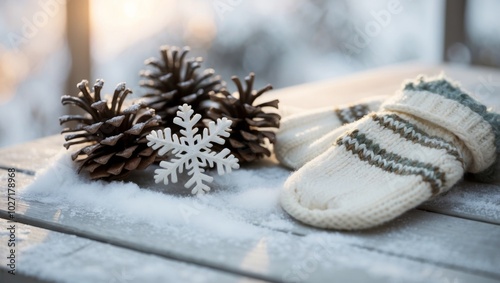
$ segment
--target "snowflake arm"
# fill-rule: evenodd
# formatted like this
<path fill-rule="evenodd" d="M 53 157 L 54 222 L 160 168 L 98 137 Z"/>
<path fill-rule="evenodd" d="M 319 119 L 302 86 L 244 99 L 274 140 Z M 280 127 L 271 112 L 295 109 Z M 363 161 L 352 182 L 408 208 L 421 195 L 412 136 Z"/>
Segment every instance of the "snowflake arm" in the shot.
<path fill-rule="evenodd" d="M 186 162 L 187 156 L 184 156 L 176 160 L 175 158 L 170 161 L 161 161 L 159 166 L 166 169 L 156 169 L 155 172 L 155 183 L 159 183 L 163 180 L 164 184 L 168 186 L 169 180 L 169 176 L 172 183 L 177 183 L 178 180 L 177 175 L 177 171 L 182 174 L 184 166 Z"/>
<path fill-rule="evenodd" d="M 227 173 L 231 173 L 233 168 L 238 169 L 239 168 L 238 159 L 233 156 L 232 154 L 228 156 L 230 150 L 226 148 L 220 152 L 216 154 L 216 153 L 212 151 L 208 152 L 203 152 L 201 153 L 206 161 L 210 167 L 214 167 L 214 163 L 216 165 L 217 171 L 220 176 Z"/>
<path fill-rule="evenodd" d="M 186 104 L 179 106 L 179 110 L 177 113 L 177 117 L 174 118 L 173 122 L 183 128 L 179 132 L 184 136 L 181 139 L 182 144 L 187 144 L 185 145 L 193 146 L 197 139 L 195 135 L 198 132 L 198 128 L 194 127 L 199 121 L 201 119 L 201 115 L 197 114 L 190 118 L 194 114 L 194 110 L 192 110 L 191 106 Z"/>
<path fill-rule="evenodd" d="M 148 145 L 156 150 L 159 149 L 158 154 L 163 155 L 170 151 L 174 154 L 174 158 L 169 161 L 163 161 L 159 164 L 162 169 L 155 170 L 155 183 L 163 181 L 166 185 L 170 182 L 177 183 L 177 172 L 182 173 L 185 168 L 190 179 L 186 182 L 185 187 L 189 188 L 194 185 L 191 192 L 198 195 L 203 194 L 211 189 L 206 183 L 212 182 L 214 178 L 205 173 L 204 167 L 217 167 L 217 171 L 219 175 L 229 173 L 234 169 L 239 169 L 238 159 L 231 154 L 229 149 L 224 149 L 219 152 L 211 151 L 212 143 L 223 144 L 226 138 L 230 136 L 229 130 L 232 122 L 225 118 L 217 119 L 217 122 L 210 122 L 207 128 L 204 129 L 202 134 L 197 134 L 198 128 L 193 127 L 200 121 L 201 117 L 198 113 L 192 117 L 194 113 L 190 105 L 185 104 L 179 107 L 174 123 L 182 127 L 180 139 L 176 134 L 171 135 L 171 131 L 168 127 L 162 131 L 152 131 L 147 137 Z"/>
<path fill-rule="evenodd" d="M 217 123 L 211 122 L 209 123 L 208 128 L 203 129 L 203 134 L 200 143 L 202 146 L 206 146 L 211 147 L 211 143 L 224 144 L 225 140 L 224 141 L 223 137 L 230 137 L 229 129 L 232 123 L 233 122 L 224 117 L 221 119 L 217 119 Z"/>
<path fill-rule="evenodd" d="M 229 128 L 232 122 L 225 117 L 221 119 L 217 119 L 217 123 L 210 122 L 207 129 L 206 127 L 203 132 L 203 136 L 200 142 L 204 150 L 199 153 L 205 157 L 202 159 L 207 161 L 209 166 L 212 167 L 216 164 L 218 174 L 221 175 L 232 172 L 232 168 L 237 169 L 239 168 L 238 159 L 231 154 L 229 149 L 224 149 L 220 152 L 216 154 L 216 153 L 210 150 L 213 142 L 220 144 L 222 144 L 226 141 L 221 137 L 230 137 Z"/>
<path fill-rule="evenodd" d="M 171 135 L 171 128 L 167 128 L 163 130 L 153 131 L 146 137 L 148 141 L 147 145 L 155 150 L 159 149 L 158 154 L 161 156 L 167 153 L 172 150 L 174 154 L 180 151 L 184 151 L 189 147 L 183 143 L 181 138 L 181 142 L 176 134 Z"/>
<path fill-rule="evenodd" d="M 192 194 L 201 195 L 210 190 L 210 187 L 203 182 L 212 182 L 214 178 L 204 173 L 205 170 L 197 164 L 194 166 L 195 163 L 194 160 L 191 160 L 191 167 L 188 172 L 188 175 L 192 176 L 184 186 L 188 188 L 195 184 L 195 185 L 191 192 Z M 195 157 L 196 161 L 198 160 Z"/>

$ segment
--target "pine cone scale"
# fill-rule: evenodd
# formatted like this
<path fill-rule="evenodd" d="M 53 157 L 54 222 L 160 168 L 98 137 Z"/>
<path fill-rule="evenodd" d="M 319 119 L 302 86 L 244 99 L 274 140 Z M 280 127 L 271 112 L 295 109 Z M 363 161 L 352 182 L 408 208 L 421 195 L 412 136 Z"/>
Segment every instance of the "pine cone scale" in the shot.
<path fill-rule="evenodd" d="M 252 152 L 264 154 L 268 156 L 270 155 L 270 151 L 262 146 L 255 143 L 249 143 L 249 146 L 252 151 Z"/>
<path fill-rule="evenodd" d="M 85 170 L 91 173 L 95 172 L 96 169 L 101 167 L 102 165 L 98 163 L 85 164 L 87 163 L 83 161 L 82 161 L 79 167 L 79 173 L 84 167 L 85 169 Z"/>
<path fill-rule="evenodd" d="M 117 144 L 117 142 L 125 135 L 122 133 L 119 134 L 114 136 L 108 137 L 100 141 L 100 144 L 109 146 L 113 146 Z"/>
<path fill-rule="evenodd" d="M 142 156 L 146 157 L 151 156 L 154 151 L 152 148 L 148 147 L 145 148 L 138 153 L 138 156 Z"/>
<path fill-rule="evenodd" d="M 146 123 L 138 123 L 131 128 L 124 132 L 125 134 L 138 135 L 142 133 L 144 128 L 146 125 Z"/>
<path fill-rule="evenodd" d="M 127 161 L 124 168 L 129 171 L 132 171 L 137 169 L 141 161 L 141 158 L 137 157 L 133 158 L 128 160 Z"/>
<path fill-rule="evenodd" d="M 91 124 L 93 125 L 86 126 L 83 128 L 87 133 L 91 134 L 95 134 L 101 127 L 104 123 L 102 122 L 98 122 L 100 123 Z"/>
<path fill-rule="evenodd" d="M 120 116 L 115 117 L 107 120 L 106 123 L 115 127 L 119 127 L 123 122 L 125 120 L 125 116 L 124 115 L 120 115 Z"/>
<path fill-rule="evenodd" d="M 235 139 L 229 138 L 230 145 L 234 148 L 238 149 L 245 148 L 246 145 L 243 143 L 242 143 Z"/>
<path fill-rule="evenodd" d="M 255 141 L 259 140 L 258 136 L 245 131 L 241 130 L 240 133 L 243 137 L 245 140 L 250 141 Z M 250 144 L 252 144 L 251 142 Z"/>
<path fill-rule="evenodd" d="M 93 161 L 99 164 L 103 165 L 107 164 L 110 159 L 115 155 L 115 153 L 111 153 L 106 155 L 105 155 L 98 158 L 94 158 Z"/>
<path fill-rule="evenodd" d="M 151 155 L 141 159 L 141 161 L 137 167 L 138 170 L 142 170 L 146 168 L 153 163 L 156 159 L 156 155 Z"/>
<path fill-rule="evenodd" d="M 103 109 L 105 109 L 107 105 L 106 101 L 101 101 L 103 100 L 96 102 L 91 104 L 91 107 L 96 110 L 99 111 L 106 111 Z"/>
<path fill-rule="evenodd" d="M 68 122 L 73 121 L 77 121 L 81 123 L 87 124 L 91 124 L 93 120 L 90 118 L 80 116 L 76 115 L 64 115 L 59 118 L 59 121 L 61 125 Z"/>
<path fill-rule="evenodd" d="M 125 163 L 121 162 L 122 163 L 116 163 L 114 164 L 105 171 L 115 176 L 121 174 L 124 166 L 125 166 Z"/>
<path fill-rule="evenodd" d="M 131 157 L 135 150 L 137 149 L 138 145 L 134 145 L 134 146 L 129 147 L 124 150 L 120 152 L 116 153 L 116 156 L 122 157 L 127 159 Z"/>
<path fill-rule="evenodd" d="M 278 108 L 279 100 L 274 100 L 266 102 L 265 102 L 257 105 L 257 107 L 272 107 L 277 109 Z"/>

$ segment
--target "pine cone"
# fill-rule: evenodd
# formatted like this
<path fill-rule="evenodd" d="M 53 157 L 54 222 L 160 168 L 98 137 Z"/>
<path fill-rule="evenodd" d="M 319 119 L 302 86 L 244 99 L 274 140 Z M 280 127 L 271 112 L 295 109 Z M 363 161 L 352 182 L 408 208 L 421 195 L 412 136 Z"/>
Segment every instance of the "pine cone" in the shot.
<path fill-rule="evenodd" d="M 186 103 L 192 106 L 193 110 L 204 118 L 206 118 L 206 112 L 210 106 L 211 102 L 208 92 L 213 91 L 217 91 L 224 85 L 219 76 L 216 76 L 213 69 L 207 69 L 201 74 L 197 74 L 197 69 L 200 68 L 203 60 L 202 57 L 186 59 L 185 58 L 190 49 L 186 46 L 180 50 L 176 47 L 162 46 L 160 50 L 161 55 L 161 59 L 153 58 L 147 59 L 144 64 L 153 66 L 155 70 L 145 70 L 141 71 L 140 75 L 147 79 L 140 82 L 141 86 L 151 89 L 152 92 L 145 94 L 146 104 L 155 110 L 157 114 L 161 117 L 163 122 L 162 126 L 171 128 L 174 133 L 180 130 L 179 126 L 173 123 L 178 107 Z"/>
<path fill-rule="evenodd" d="M 217 108 L 211 108 L 207 113 L 210 119 L 216 120 L 217 118 L 226 117 L 232 121 L 231 127 L 232 131 L 227 143 L 222 146 L 228 148 L 239 159 L 240 163 L 249 162 L 259 159 L 265 156 L 270 156 L 271 153 L 264 143 L 267 138 L 273 144 L 275 140 L 275 133 L 269 129 L 279 127 L 280 115 L 276 113 L 268 113 L 262 108 L 271 107 L 278 109 L 279 100 L 275 100 L 259 104 L 253 105 L 256 99 L 268 90 L 272 89 L 271 84 L 257 91 L 252 90 L 255 74 L 251 73 L 245 78 L 246 86 L 245 91 L 238 77 L 233 76 L 232 80 L 237 87 L 238 91 L 233 94 L 224 89 L 218 93 L 212 92 L 210 97 L 221 105 Z"/>
<path fill-rule="evenodd" d="M 84 80 L 76 86 L 81 90 L 77 97 L 69 96 L 63 96 L 61 100 L 63 105 L 74 105 L 88 113 L 84 116 L 78 115 L 67 115 L 60 117 L 60 125 L 76 120 L 77 126 L 66 128 L 60 133 L 71 133 L 65 136 L 66 143 L 63 145 L 67 148 L 77 144 L 86 144 L 72 155 L 72 159 L 79 165 L 78 172 L 82 170 L 89 172 L 92 179 L 105 179 L 110 180 L 123 178 L 133 170 L 145 168 L 155 161 L 156 151 L 148 147 L 146 137 L 151 131 L 159 128 L 160 117 L 155 114 L 154 110 L 141 103 L 133 105 L 121 111 L 121 109 L 127 95 L 131 93 L 131 89 L 126 89 L 125 83 L 118 84 L 113 94 L 111 104 L 101 98 L 101 90 L 104 84 L 104 80 L 97 80 L 94 86 L 94 92 L 90 93 L 88 86 L 88 81 Z"/>

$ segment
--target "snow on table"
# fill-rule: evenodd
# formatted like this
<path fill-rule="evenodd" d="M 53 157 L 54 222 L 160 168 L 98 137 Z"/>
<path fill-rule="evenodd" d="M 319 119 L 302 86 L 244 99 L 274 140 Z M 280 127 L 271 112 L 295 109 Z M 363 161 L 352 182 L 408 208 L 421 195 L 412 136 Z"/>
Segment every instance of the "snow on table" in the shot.
<path fill-rule="evenodd" d="M 278 192 L 290 172 L 269 160 L 236 171 L 229 175 L 221 177 L 214 174 L 216 191 L 202 198 L 195 198 L 181 185 L 166 187 L 155 184 L 152 178 L 154 168 L 130 176 L 136 182 L 91 182 L 76 174 L 65 151 L 54 150 L 60 153 L 46 159 L 44 163 L 49 165 L 37 175 L 30 185 L 22 189 L 20 207 L 26 207 L 23 215 L 52 223 L 57 223 L 68 229 L 77 229 L 76 234 L 100 241 L 104 238 L 113 244 L 124 245 L 134 249 L 150 251 L 165 257 L 178 259 L 203 266 L 212 265 L 229 267 L 240 273 L 263 274 L 272 280 L 295 281 L 322 280 L 326 275 L 352 279 L 389 281 L 393 280 L 441 282 L 447 278 L 463 278 L 471 275 L 460 270 L 474 268 L 472 274 L 478 273 L 495 276 L 494 271 L 499 257 L 491 259 L 478 257 L 473 261 L 462 258 L 461 254 L 488 253 L 490 247 L 477 245 L 467 239 L 453 239 L 443 236 L 449 234 L 449 226 L 455 227 L 452 234 L 471 233 L 466 229 L 477 231 L 473 238 L 486 240 L 485 236 L 491 237 L 490 244 L 498 245 L 498 231 L 486 224 L 473 222 L 472 226 L 462 219 L 448 218 L 420 211 L 416 211 L 397 220 L 390 226 L 367 232 L 357 233 L 326 232 L 303 226 L 290 219 L 277 205 Z M 20 265 L 26 274 L 37 274 L 40 267 L 50 267 L 41 254 L 33 253 L 33 261 L 40 260 L 37 264 Z M 85 270 L 78 269 L 71 271 L 81 274 L 82 278 L 89 278 Z M 47 247 L 39 251 L 51 253 L 51 249 Z M 55 272 L 51 279 L 61 278 Z"/>
<path fill-rule="evenodd" d="M 87 239 L 21 224 L 17 224 L 19 237 L 17 247 L 20 251 L 18 263 L 19 271 L 28 276 L 50 281 L 82 283 L 91 282 L 177 282 L 232 282 L 243 279 L 242 277 L 190 264 L 166 259 L 156 256 L 97 242 Z M 5 232 L 0 231 L 0 240 L 5 243 L 8 238 Z M 6 220 L 0 219 L 1 226 L 7 225 Z M 6 246 L 2 245 L 0 251 L 4 254 Z"/>
<path fill-rule="evenodd" d="M 210 171 L 214 179 L 211 192 L 200 198 L 194 197 L 183 186 L 183 181 L 165 186 L 154 182 L 154 167 L 132 174 L 126 182 L 90 181 L 76 174 L 68 154 L 62 147 L 62 137 L 53 137 L 12 148 L 0 150 L 2 167 L 12 166 L 36 172 L 36 177 L 18 173 L 17 221 L 29 224 L 28 231 L 39 229 L 52 236 L 26 237 L 29 247 L 22 248 L 23 256 L 19 262 L 19 272 L 46 280 L 65 282 L 82 282 L 97 278 L 113 278 L 108 275 L 115 270 L 131 270 L 134 281 L 157 282 L 160 277 L 166 282 L 239 282 L 256 279 L 275 282 L 322 282 L 335 280 L 341 282 L 495 282 L 500 280 L 500 265 L 499 186 L 464 182 L 458 185 L 447 194 L 437 198 L 381 227 L 359 232 L 326 231 L 305 226 L 292 219 L 278 206 L 278 194 L 290 172 L 272 158 L 241 168 L 224 177 Z M 398 76 L 410 77 L 419 72 L 439 72 L 434 68 L 415 67 L 396 72 L 388 70 L 361 75 L 334 83 L 320 83 L 309 88 L 328 89 L 333 93 L 351 93 L 352 97 L 363 96 L 369 86 L 361 87 L 359 81 L 371 82 L 371 94 L 382 94 L 389 88 L 397 89 L 400 83 Z M 137 274 L 131 268 L 137 255 L 146 270 Z M 294 88 L 276 95 L 293 104 Z M 0 199 L 0 216 L 5 217 L 6 200 Z M 107 256 L 97 260 L 90 251 L 103 251 Z M 322 97 L 333 104 L 336 97 Z M 66 269 L 66 273 L 60 274 L 55 266 Z M 51 256 L 58 259 L 54 264 L 47 260 Z M 6 247 L 0 246 L 1 259 Z M 478 74 L 462 73 L 468 77 Z M 5 184 L 5 173 L 0 179 Z"/>

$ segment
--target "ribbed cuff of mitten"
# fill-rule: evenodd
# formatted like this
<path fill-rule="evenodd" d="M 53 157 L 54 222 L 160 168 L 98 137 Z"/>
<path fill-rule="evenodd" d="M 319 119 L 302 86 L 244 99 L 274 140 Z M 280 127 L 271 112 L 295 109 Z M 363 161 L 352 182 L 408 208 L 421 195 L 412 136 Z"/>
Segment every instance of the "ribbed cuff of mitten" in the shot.
<path fill-rule="evenodd" d="M 451 132 L 461 140 L 471 153 L 472 160 L 467 169 L 468 172 L 476 174 L 479 179 L 487 181 L 495 177 L 498 172 L 498 158 L 500 154 L 500 115 L 489 111 L 486 107 L 471 97 L 456 84 L 442 77 L 434 78 L 419 77 L 417 80 L 406 83 L 402 89 L 382 105 L 383 109 L 405 113 L 433 123 Z"/>

